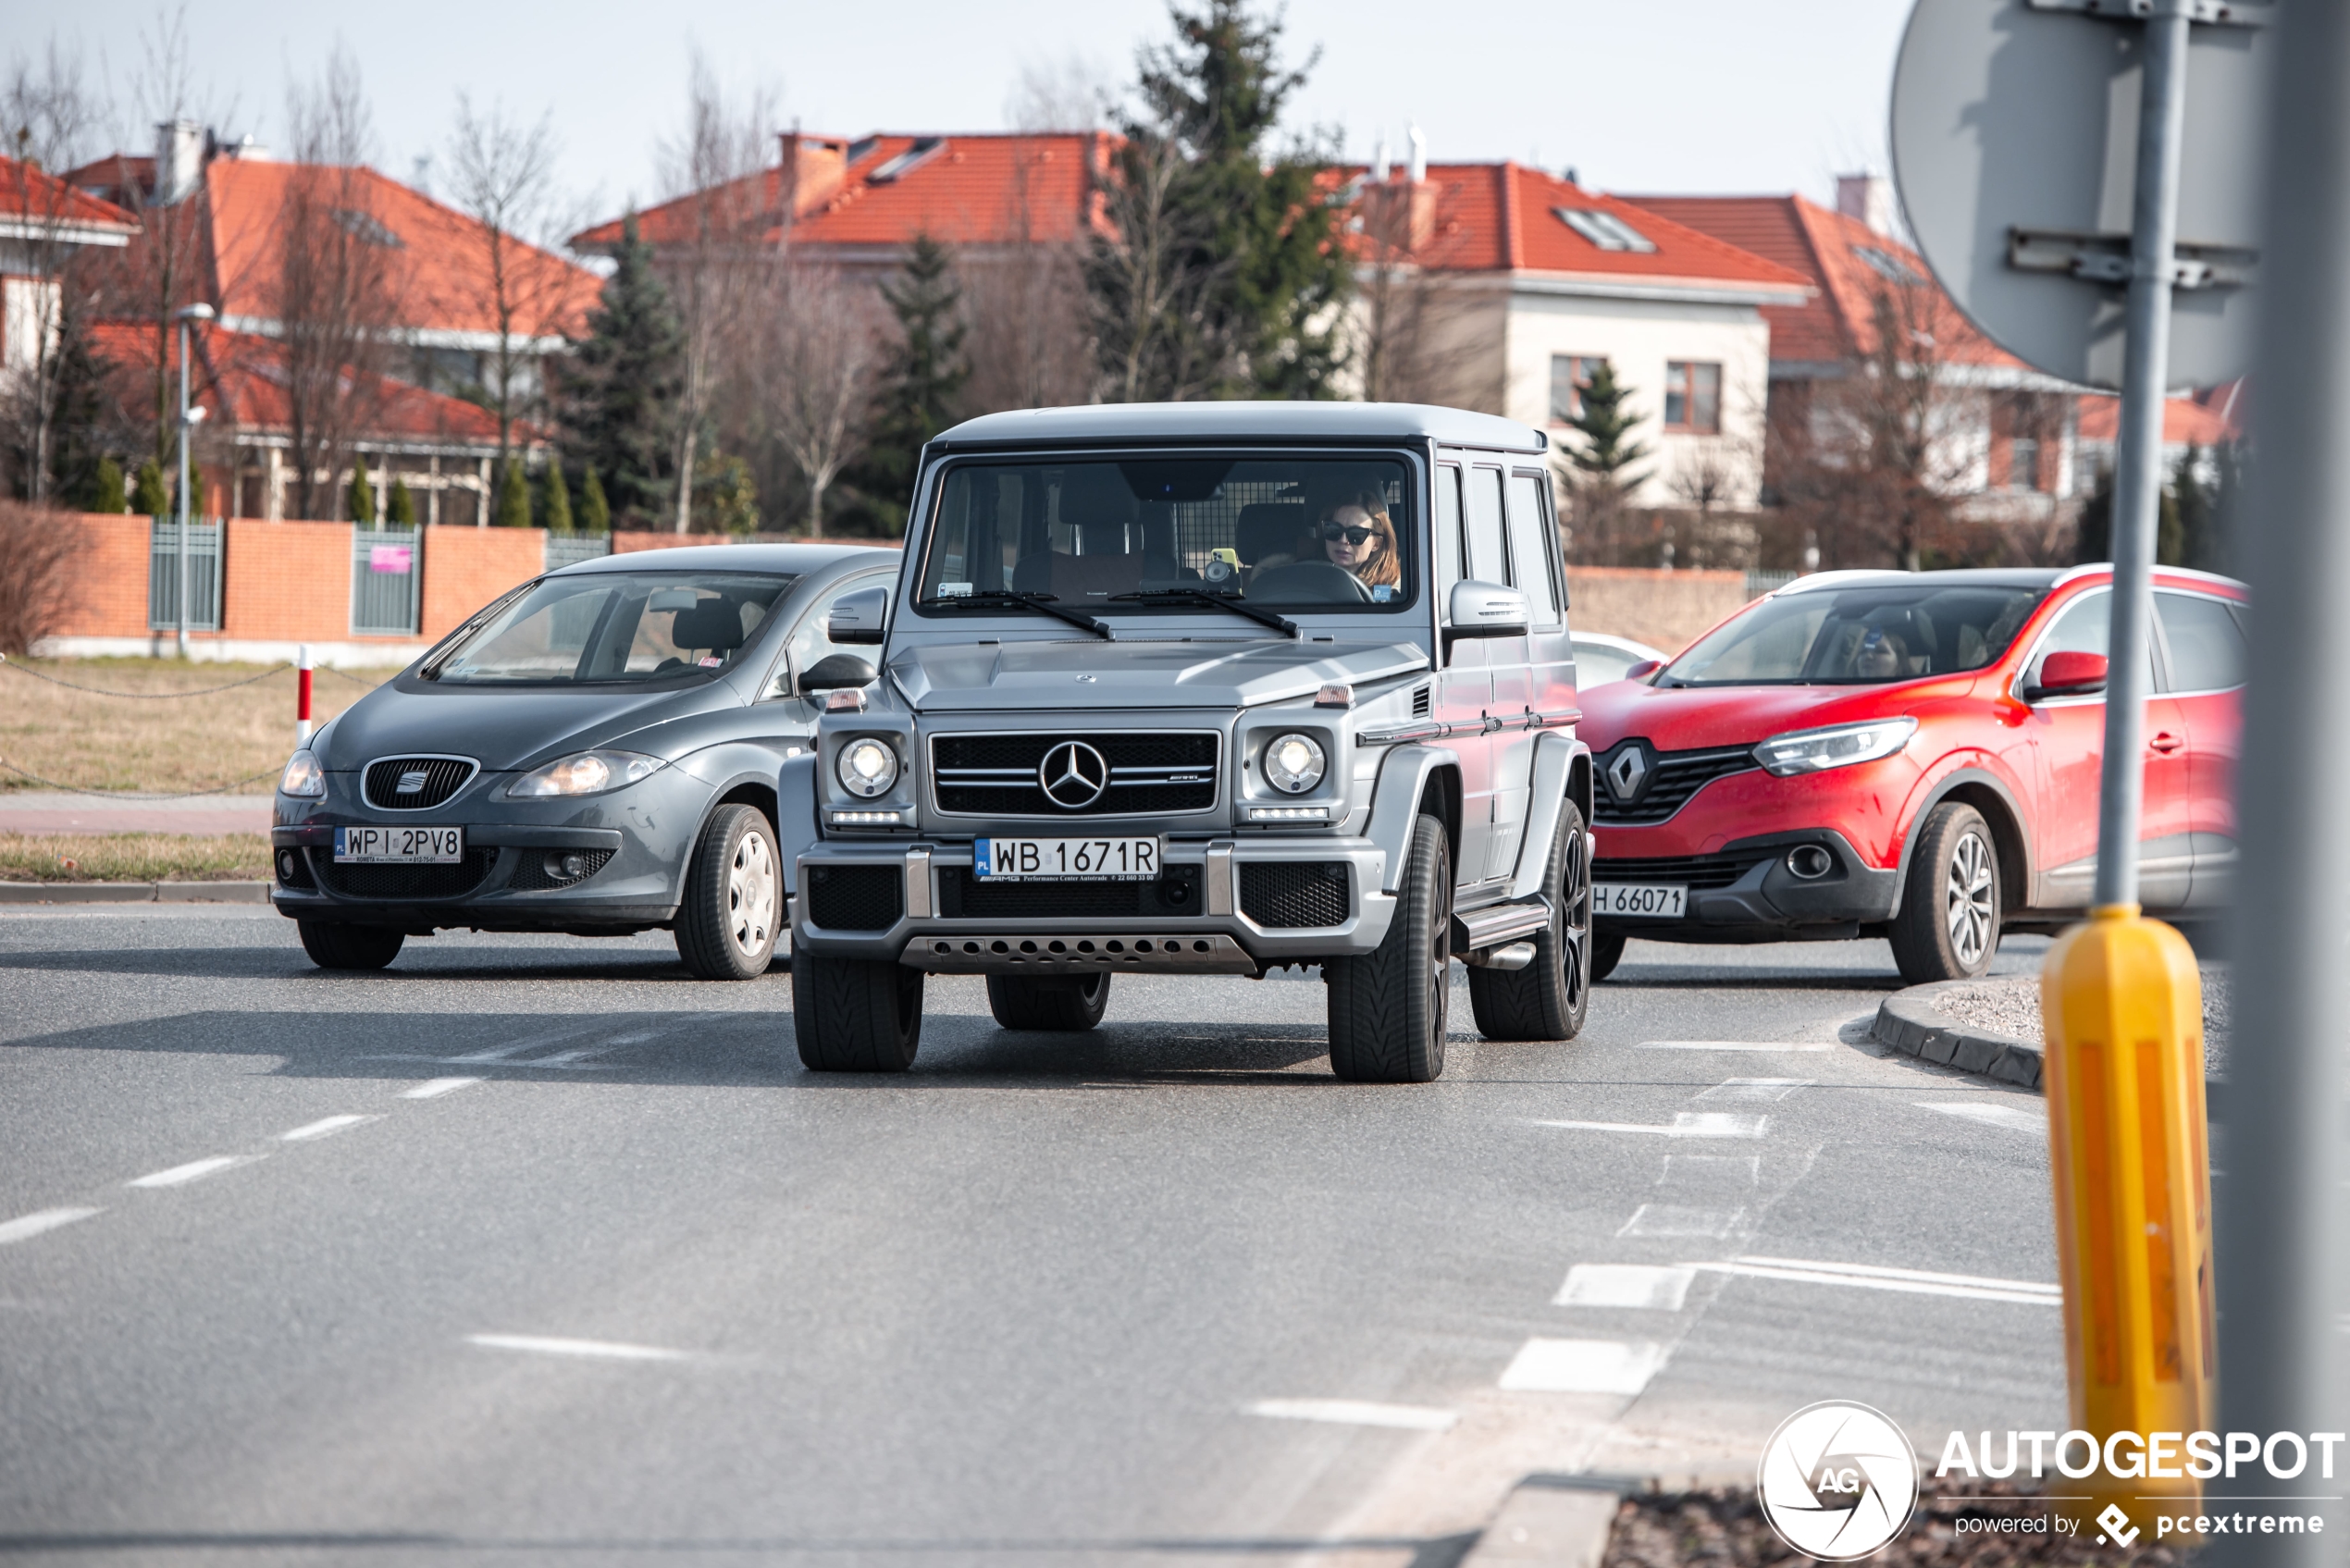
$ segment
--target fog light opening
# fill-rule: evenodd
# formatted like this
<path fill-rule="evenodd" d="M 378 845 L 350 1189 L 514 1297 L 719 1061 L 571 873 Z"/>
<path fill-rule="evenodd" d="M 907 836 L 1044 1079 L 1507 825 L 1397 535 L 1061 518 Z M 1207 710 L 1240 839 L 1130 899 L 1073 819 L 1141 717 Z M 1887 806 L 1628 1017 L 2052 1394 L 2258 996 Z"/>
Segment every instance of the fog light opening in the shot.
<path fill-rule="evenodd" d="M 1819 845 L 1801 845 L 1789 851 L 1786 858 L 1786 863 L 1791 873 L 1800 879 L 1808 881 L 1818 880 L 1829 874 L 1835 868 L 1835 859 L 1828 850 Z"/>
<path fill-rule="evenodd" d="M 294 853 L 290 850 L 283 850 L 277 855 L 277 863 L 280 877 L 284 881 L 291 882 L 296 874 L 296 862 Z"/>

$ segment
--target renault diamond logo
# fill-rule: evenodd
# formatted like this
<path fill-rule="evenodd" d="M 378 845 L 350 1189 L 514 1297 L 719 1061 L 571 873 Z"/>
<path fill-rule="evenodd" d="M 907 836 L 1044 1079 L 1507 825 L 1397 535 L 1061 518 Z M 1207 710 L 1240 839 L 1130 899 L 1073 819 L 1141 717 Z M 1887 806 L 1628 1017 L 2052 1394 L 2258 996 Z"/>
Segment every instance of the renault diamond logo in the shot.
<path fill-rule="evenodd" d="M 1651 766 L 1645 747 L 1636 741 L 1621 747 L 1615 759 L 1605 766 L 1603 772 L 1612 792 L 1619 802 L 1629 804 L 1639 796 L 1651 772 Z"/>
<path fill-rule="evenodd" d="M 413 795 L 422 793 L 426 786 L 427 775 L 426 770 L 413 770 L 402 772 L 395 787 L 395 793 L 399 795 Z"/>
<path fill-rule="evenodd" d="M 1064 809 L 1077 810 L 1095 803 L 1106 790 L 1110 770 L 1101 752 L 1082 741 L 1066 741 L 1050 747 L 1039 766 L 1038 778 L 1048 799 Z"/>

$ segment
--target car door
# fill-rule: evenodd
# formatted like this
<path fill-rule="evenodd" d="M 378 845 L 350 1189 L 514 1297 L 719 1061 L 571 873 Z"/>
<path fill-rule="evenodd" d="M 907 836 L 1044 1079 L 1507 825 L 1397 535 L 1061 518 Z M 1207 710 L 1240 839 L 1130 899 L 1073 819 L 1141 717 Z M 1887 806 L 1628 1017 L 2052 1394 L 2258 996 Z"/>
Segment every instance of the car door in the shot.
<path fill-rule="evenodd" d="M 1453 730 L 1443 744 L 1458 754 L 1462 781 L 1461 841 L 1456 846 L 1455 883 L 1466 884 L 1482 881 L 1490 858 L 1492 803 L 1491 739 L 1483 727 L 1493 698 L 1488 638 L 1446 639 L 1451 645 L 1436 681 L 1434 717 Z M 1465 578 L 1498 581 L 1504 565 L 1500 469 L 1446 463 L 1437 467 L 1433 523 L 1440 545 L 1440 613 L 1448 625 L 1451 586 Z"/>
<path fill-rule="evenodd" d="M 1489 671 L 1493 686 L 1490 713 L 1509 727 L 1493 734 L 1494 816 L 1487 874 L 1497 876 L 1514 873 L 1527 828 L 1533 762 L 1539 731 L 1527 727 L 1526 715 L 1565 710 L 1572 702 L 1573 654 L 1565 632 L 1560 583 L 1553 560 L 1556 531 L 1547 506 L 1548 478 L 1540 470 L 1510 470 L 1504 488 L 1510 583 L 1526 596 L 1530 610 L 1528 636 L 1492 640 L 1489 646 Z"/>
<path fill-rule="evenodd" d="M 2186 828 L 2191 839 L 2193 865 L 2187 905 L 2199 908 L 2225 906 L 2232 898 L 2239 856 L 2235 790 L 2242 734 L 2242 688 L 2249 661 L 2242 605 L 2210 595 L 2159 588 L 2154 596 L 2164 644 L 2171 698 L 2180 708 L 2188 738 Z"/>
<path fill-rule="evenodd" d="M 2032 700 L 2027 730 L 2036 759 L 2035 830 L 2045 871 L 2036 901 L 2059 909 L 2087 907 L 2094 889 L 2106 702 L 2103 694 L 2049 697 Z M 2188 825 L 2188 727 L 2176 700 L 2159 688 L 2150 643 L 2146 650 L 2144 772 L 2139 854 L 2140 904 L 2147 909 L 2178 908 L 2187 898 L 2192 864 Z M 2048 655 L 2062 650 L 2109 654 L 2109 590 L 2100 586 L 2083 592 L 2061 609 L 2034 649 L 2017 683 L 2020 698 L 2032 689 Z"/>

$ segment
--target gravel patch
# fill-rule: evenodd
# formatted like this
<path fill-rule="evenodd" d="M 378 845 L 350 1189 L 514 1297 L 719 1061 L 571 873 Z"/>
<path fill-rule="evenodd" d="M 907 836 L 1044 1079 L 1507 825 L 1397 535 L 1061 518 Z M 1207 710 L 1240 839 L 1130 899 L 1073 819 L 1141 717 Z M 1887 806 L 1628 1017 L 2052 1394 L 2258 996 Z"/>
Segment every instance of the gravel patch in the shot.
<path fill-rule="evenodd" d="M 1985 1522 L 2018 1516 L 2040 1522 L 2047 1505 L 2004 1484 L 1989 1482 L 1945 1488 L 1939 1496 L 1922 1496 L 1905 1532 L 1869 1562 L 1875 1568 L 2023 1568 L 2027 1565 L 2112 1565 L 2116 1568 L 2181 1568 L 2190 1557 L 2173 1545 L 2155 1546 L 2150 1531 L 2133 1549 L 2096 1545 L 2093 1525 L 2088 1538 L 2047 1530 L 2007 1534 L 1983 1531 Z M 1800 1568 L 1815 1561 L 1792 1551 L 1768 1529 L 1750 1488 L 1632 1497 L 1622 1502 L 1603 1560 L 1603 1568 Z"/>
<path fill-rule="evenodd" d="M 1971 1027 L 2037 1044 L 2045 1044 L 2037 977 L 2026 975 L 1985 980 L 1969 986 L 1951 988 L 1934 996 L 1936 1009 Z M 2203 996 L 2206 1076 L 2223 1076 L 2230 1040 L 2230 973 L 2224 963 L 2206 963 L 2199 966 Z"/>

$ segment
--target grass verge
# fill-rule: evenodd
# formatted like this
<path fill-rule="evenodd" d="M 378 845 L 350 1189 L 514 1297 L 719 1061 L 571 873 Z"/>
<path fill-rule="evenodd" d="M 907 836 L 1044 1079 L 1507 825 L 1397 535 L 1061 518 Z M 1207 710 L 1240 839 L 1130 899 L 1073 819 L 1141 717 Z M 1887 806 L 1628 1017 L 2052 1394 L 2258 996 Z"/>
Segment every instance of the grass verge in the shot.
<path fill-rule="evenodd" d="M 70 834 L 25 834 L 0 833 L 0 881 L 57 883 L 84 882 L 194 882 L 266 880 L 270 874 L 270 846 L 266 833 L 192 835 L 157 833 Z"/>

